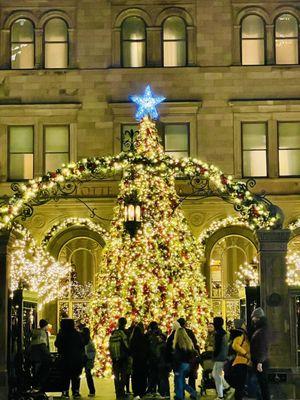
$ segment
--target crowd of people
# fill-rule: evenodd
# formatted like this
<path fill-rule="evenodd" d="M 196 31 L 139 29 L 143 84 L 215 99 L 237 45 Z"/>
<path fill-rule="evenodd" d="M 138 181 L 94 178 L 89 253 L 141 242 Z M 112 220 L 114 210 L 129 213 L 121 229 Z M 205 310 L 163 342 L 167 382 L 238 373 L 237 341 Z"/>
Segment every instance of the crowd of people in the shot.
<path fill-rule="evenodd" d="M 250 389 L 258 399 L 270 400 L 270 396 L 267 377 L 268 367 L 268 353 L 269 337 L 266 318 L 262 309 L 258 308 L 253 311 L 248 332 L 244 320 L 235 320 L 233 328 L 228 333 L 224 329 L 224 320 L 220 317 L 215 317 L 212 323 L 208 323 L 208 333 L 205 345 L 205 352 L 201 353 L 194 332 L 186 326 L 186 322 L 182 317 L 175 322 L 171 333 L 168 337 L 163 333 L 155 321 L 151 322 L 146 330 L 141 322 L 126 328 L 127 322 L 125 318 L 119 318 L 118 327 L 112 334 L 109 341 L 109 348 L 112 361 L 116 396 L 117 400 L 125 399 L 130 390 L 129 383 L 131 378 L 134 399 L 138 400 L 147 394 L 161 397 L 166 399 L 170 398 L 169 376 L 172 370 L 174 374 L 174 380 L 175 400 L 184 400 L 186 390 L 192 399 L 199 398 L 196 388 L 197 371 L 204 358 L 211 357 L 212 365 L 211 374 L 214 380 L 217 396 L 216 400 L 221 400 L 234 391 L 234 400 L 242 400 Z"/>
<path fill-rule="evenodd" d="M 268 369 L 268 351 L 269 337 L 266 318 L 262 309 L 257 307 L 252 314 L 252 323 L 247 330 L 244 320 L 235 320 L 233 329 L 228 332 L 224 330 L 222 317 L 215 317 L 213 323 L 209 323 L 204 352 L 200 350 L 195 334 L 188 328 L 184 317 L 174 322 L 170 336 L 164 334 L 155 320 L 145 329 L 143 322 L 136 323 L 127 328 L 127 321 L 123 317 L 119 319 L 117 328 L 112 333 L 109 339 L 109 350 L 112 361 L 116 398 L 122 400 L 129 396 L 132 388 L 134 400 L 138 400 L 147 395 L 168 399 L 170 395 L 169 377 L 173 370 L 174 377 L 175 400 L 184 400 L 186 391 L 192 400 L 197 400 L 202 392 L 198 393 L 196 386 L 199 364 L 203 365 L 203 359 L 211 358 L 211 372 L 217 394 L 216 400 L 221 400 L 235 389 L 234 396 L 235 400 L 242 400 L 256 377 L 255 396 L 263 400 L 270 400 L 267 375 Z M 68 399 L 70 383 L 74 398 L 79 398 L 80 376 L 84 367 L 90 397 L 95 396 L 95 388 L 92 375 L 96 351 L 88 328 L 80 324 L 76 327 L 73 319 L 66 318 L 61 320 L 60 330 L 54 342 L 59 355 L 62 381 L 63 397 Z M 49 375 L 50 362 L 49 337 L 47 332 L 48 322 L 42 319 L 39 324 L 39 328 L 33 331 L 30 349 L 30 354 L 34 369 L 34 385 L 37 390 L 44 388 Z"/>

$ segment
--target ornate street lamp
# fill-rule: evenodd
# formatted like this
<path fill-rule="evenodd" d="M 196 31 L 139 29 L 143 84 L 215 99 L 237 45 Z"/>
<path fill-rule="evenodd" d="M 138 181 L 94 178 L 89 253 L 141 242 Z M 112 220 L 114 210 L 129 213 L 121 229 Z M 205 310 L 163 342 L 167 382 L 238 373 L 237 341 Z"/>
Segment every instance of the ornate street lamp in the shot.
<path fill-rule="evenodd" d="M 124 211 L 124 224 L 125 228 L 132 238 L 133 237 L 134 237 L 141 225 L 142 214 L 141 211 L 141 204 L 137 198 L 136 192 L 124 199 L 125 204 Z"/>

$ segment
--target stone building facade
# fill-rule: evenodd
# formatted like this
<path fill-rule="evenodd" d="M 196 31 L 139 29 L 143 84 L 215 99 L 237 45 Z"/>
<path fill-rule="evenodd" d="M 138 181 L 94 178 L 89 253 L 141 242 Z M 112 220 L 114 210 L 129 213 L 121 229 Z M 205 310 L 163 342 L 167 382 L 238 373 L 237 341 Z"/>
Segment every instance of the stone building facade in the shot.
<path fill-rule="evenodd" d="M 30 0 L 16 1 L 0 0 L 0 196 L 12 194 L 11 182 L 40 176 L 48 169 L 58 167 L 61 162 L 76 161 L 86 157 L 116 154 L 123 150 L 122 133 L 134 126 L 134 107 L 128 103 L 128 95 L 141 92 L 149 82 L 154 91 L 168 98 L 160 107 L 161 117 L 159 127 L 166 151 L 194 157 L 217 166 L 225 173 L 239 179 L 257 178 L 256 191 L 265 190 L 269 198 L 283 209 L 286 227 L 300 218 L 299 178 L 300 174 L 300 86 L 299 46 L 300 6 L 298 1 L 196 0 L 62 0 Z M 244 306 L 241 297 L 230 292 L 237 268 L 244 262 L 257 264 L 258 240 L 248 228 L 229 224 L 214 231 L 207 240 L 203 265 L 214 310 L 229 320 Z M 97 257 L 104 243 L 100 236 L 87 227 L 66 229 L 49 241 L 49 250 L 58 257 L 94 265 L 89 272 L 78 272 L 84 282 L 92 280 L 97 266 Z M 70 217 L 90 217 L 90 210 L 74 197 L 58 203 L 52 202 L 35 209 L 33 216 L 24 223 L 38 241 L 42 241 L 48 231 Z M 190 199 L 182 205 L 194 234 L 199 235 L 213 223 L 235 214 L 232 207 L 217 198 L 200 200 Z M 117 190 L 117 180 L 81 186 L 76 194 L 105 219 L 97 221 L 108 229 Z M 288 332 L 292 342 L 292 366 L 300 365 L 299 340 L 300 289 L 294 288 L 289 291 Z M 300 250 L 297 228 L 291 235 L 290 247 Z M 56 322 L 56 307 L 45 311 Z M 74 253 L 79 247 L 86 255 Z"/>

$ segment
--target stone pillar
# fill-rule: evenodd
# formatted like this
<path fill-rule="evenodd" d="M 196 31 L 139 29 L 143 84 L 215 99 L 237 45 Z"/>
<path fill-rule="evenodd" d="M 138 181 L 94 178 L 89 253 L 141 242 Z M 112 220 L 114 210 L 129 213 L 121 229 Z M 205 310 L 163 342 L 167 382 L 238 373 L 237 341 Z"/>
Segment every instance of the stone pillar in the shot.
<path fill-rule="evenodd" d="M 69 45 L 68 52 L 68 67 L 71 68 L 76 68 L 78 65 L 76 49 L 76 44 L 75 29 L 69 27 L 68 32 Z"/>
<path fill-rule="evenodd" d="M 241 26 L 239 25 L 234 25 L 233 30 L 233 59 L 232 61 L 233 65 L 241 65 Z"/>
<path fill-rule="evenodd" d="M 187 52 L 187 57 L 188 55 L 187 64 L 189 66 L 195 66 L 196 64 L 196 50 L 195 52 L 196 46 L 196 30 L 194 26 L 187 26 L 187 47 L 188 45 Z"/>
<path fill-rule="evenodd" d="M 7 341 L 8 331 L 8 291 L 9 271 L 7 259 L 7 251 L 9 236 L 8 232 L 0 232 L 0 350 L 0 399 L 8 399 L 7 392 L 8 387 L 7 376 L 7 353 L 8 345 Z"/>
<path fill-rule="evenodd" d="M 162 66 L 162 32 L 161 27 L 147 27 L 147 66 Z"/>
<path fill-rule="evenodd" d="M 261 230 L 256 233 L 259 241 L 259 246 L 261 301 L 261 306 L 264 310 L 268 319 L 273 339 L 270 348 L 270 363 L 271 368 L 291 368 L 292 364 L 292 354 L 290 335 L 291 331 L 290 327 L 291 321 L 289 307 L 289 299 L 288 286 L 286 282 L 286 276 L 287 268 L 286 261 L 287 245 L 290 235 L 290 230 L 284 229 L 279 230 Z"/>
<path fill-rule="evenodd" d="M 43 35 L 43 29 L 35 29 L 35 68 L 39 69 L 44 67 L 44 62 Z"/>
<path fill-rule="evenodd" d="M 275 52 L 274 33 L 274 25 L 266 25 L 266 63 L 267 65 L 271 65 L 275 64 Z"/>
<path fill-rule="evenodd" d="M 1 32 L 1 56 L 0 54 L 1 60 L 1 69 L 9 69 L 11 64 L 11 60 L 10 59 L 11 55 L 10 42 L 10 30 L 8 29 L 2 29 Z"/>
<path fill-rule="evenodd" d="M 120 67 L 121 65 L 121 28 L 114 28 L 112 34 L 112 67 Z"/>

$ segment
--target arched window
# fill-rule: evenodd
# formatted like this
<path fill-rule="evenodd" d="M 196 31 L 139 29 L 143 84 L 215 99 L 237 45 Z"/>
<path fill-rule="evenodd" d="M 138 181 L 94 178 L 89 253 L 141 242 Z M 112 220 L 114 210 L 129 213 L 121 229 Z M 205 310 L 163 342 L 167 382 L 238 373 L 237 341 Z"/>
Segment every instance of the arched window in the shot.
<path fill-rule="evenodd" d="M 186 25 L 184 20 L 179 17 L 173 16 L 166 19 L 163 25 L 163 65 L 167 67 L 172 66 L 185 66 L 187 61 Z"/>
<path fill-rule="evenodd" d="M 289 14 L 282 14 L 276 19 L 275 28 L 275 37 L 276 59 L 276 64 L 298 64 L 299 57 L 298 54 L 298 21 L 293 15 Z"/>
<path fill-rule="evenodd" d="M 63 19 L 59 18 L 52 18 L 46 23 L 44 33 L 44 49 L 45 53 L 44 64 L 45 68 L 68 68 L 68 27 L 66 23 Z"/>
<path fill-rule="evenodd" d="M 265 64 L 265 26 L 264 22 L 262 18 L 256 15 L 249 15 L 244 18 L 242 22 L 241 37 L 242 65 L 261 65 Z"/>
<path fill-rule="evenodd" d="M 30 20 L 21 18 L 14 22 L 11 28 L 11 69 L 29 69 L 34 68 L 34 25 Z"/>
<path fill-rule="evenodd" d="M 144 67 L 146 63 L 146 32 L 145 23 L 142 18 L 136 17 L 130 17 L 125 19 L 122 25 L 122 67 Z"/>

